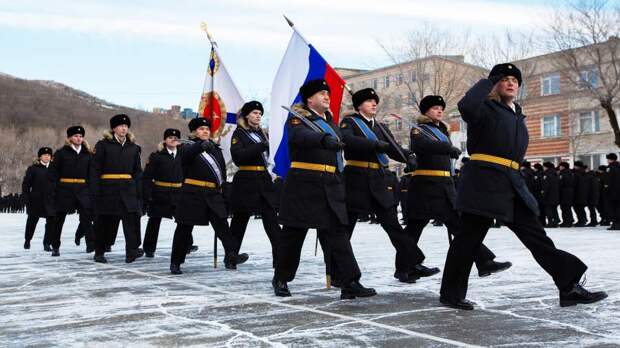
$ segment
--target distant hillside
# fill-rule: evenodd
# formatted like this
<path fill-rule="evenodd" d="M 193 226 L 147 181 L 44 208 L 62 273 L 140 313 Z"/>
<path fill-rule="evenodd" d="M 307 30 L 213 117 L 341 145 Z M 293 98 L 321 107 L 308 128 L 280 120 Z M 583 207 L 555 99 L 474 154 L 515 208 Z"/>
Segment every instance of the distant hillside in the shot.
<path fill-rule="evenodd" d="M 136 135 L 138 144 L 142 145 L 144 162 L 162 139 L 163 130 L 170 127 L 180 129 L 183 135 L 187 133 L 187 121 L 175 119 L 110 103 L 84 92 L 54 81 L 34 80 L 27 80 L 0 73 L 0 149 L 0 193 L 5 194 L 12 192 L 20 192 L 22 178 L 27 166 L 31 164 L 36 155 L 37 149 L 42 146 L 61 147 L 66 136 L 65 130 L 68 126 L 80 124 L 86 128 L 86 138 L 93 147 L 104 130 L 108 129 L 110 116 L 120 113 L 126 113 L 131 117 L 132 123 L 131 131 Z"/>

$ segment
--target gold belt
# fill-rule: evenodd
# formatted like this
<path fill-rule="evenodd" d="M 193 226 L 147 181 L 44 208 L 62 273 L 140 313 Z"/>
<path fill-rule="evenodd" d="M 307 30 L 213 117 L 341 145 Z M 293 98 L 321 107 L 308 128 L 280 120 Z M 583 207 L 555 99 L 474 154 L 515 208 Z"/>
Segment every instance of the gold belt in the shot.
<path fill-rule="evenodd" d="M 415 176 L 429 176 L 446 177 L 450 177 L 451 175 L 449 171 L 435 170 L 416 170 L 410 175 Z"/>
<path fill-rule="evenodd" d="M 74 178 L 61 178 L 58 180 L 62 183 L 67 183 L 80 184 L 84 184 L 86 183 L 86 179 Z"/>
<path fill-rule="evenodd" d="M 472 154 L 470 157 L 471 160 L 481 161 L 488 162 L 500 165 L 517 170 L 520 168 L 520 164 L 516 162 L 509 159 L 504 158 L 491 155 L 483 154 Z"/>
<path fill-rule="evenodd" d="M 184 181 L 185 184 L 202 187 L 215 188 L 217 187 L 217 184 L 213 182 L 199 180 L 188 178 L 187 177 Z"/>
<path fill-rule="evenodd" d="M 291 163 L 291 168 L 303 169 L 308 170 L 316 171 L 333 173 L 336 171 L 336 167 L 324 164 L 319 164 L 303 162 L 295 162 L 295 161 Z"/>
<path fill-rule="evenodd" d="M 155 181 L 154 180 L 154 185 L 157 186 L 171 188 L 180 188 L 182 185 L 182 183 L 171 182 Z"/>
<path fill-rule="evenodd" d="M 132 175 L 128 174 L 104 174 L 99 178 L 107 180 L 117 180 L 128 179 L 132 179 Z"/>
<path fill-rule="evenodd" d="M 379 163 L 373 162 L 360 161 L 352 160 L 347 160 L 346 163 L 347 166 L 351 166 L 363 168 L 376 169 L 380 169 L 381 167 Z"/>
<path fill-rule="evenodd" d="M 243 166 L 239 166 L 239 170 L 244 171 L 265 171 L 265 166 L 249 166 L 241 165 Z"/>

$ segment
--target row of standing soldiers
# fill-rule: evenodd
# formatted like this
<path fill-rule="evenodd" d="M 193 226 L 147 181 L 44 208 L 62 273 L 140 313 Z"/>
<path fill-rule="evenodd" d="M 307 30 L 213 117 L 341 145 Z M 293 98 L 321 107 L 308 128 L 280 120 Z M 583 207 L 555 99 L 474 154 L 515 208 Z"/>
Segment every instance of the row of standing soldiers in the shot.
<path fill-rule="evenodd" d="M 4 196 L 0 197 L 0 213 L 21 213 L 25 211 L 25 202 L 21 194 L 12 193 Z"/>
<path fill-rule="evenodd" d="M 572 170 L 568 162 L 562 162 L 556 167 L 552 162 L 539 163 L 532 165 L 526 161 L 522 164 L 521 169 L 528 187 L 536 198 L 541 208 L 540 215 L 541 223 L 548 228 L 561 227 L 607 226 L 611 225 L 610 230 L 619 230 L 620 226 L 617 221 L 618 211 L 620 207 L 620 166 L 615 153 L 611 153 L 607 156 L 608 166 L 599 166 L 596 171 L 591 171 L 582 161 L 575 161 Z M 561 223 L 558 211 L 559 205 L 561 213 Z M 601 220 L 597 219 L 600 214 Z M 573 220 L 576 215 L 577 221 Z"/>
<path fill-rule="evenodd" d="M 291 296 L 287 283 L 295 278 L 307 229 L 316 229 L 323 251 L 327 275 L 333 285 L 340 288 L 342 299 L 374 296 L 377 292 L 360 284 L 361 274 L 350 240 L 360 215 L 375 214 L 396 252 L 394 277 L 404 283 L 415 283 L 417 279 L 439 273 L 439 268 L 423 266 L 424 254 L 417 245 L 421 234 L 430 219 L 438 219 L 446 223 L 451 244 L 446 263 L 440 301 L 446 306 L 473 310 L 473 305 L 465 299 L 468 275 L 472 264 L 476 263 L 480 277 L 508 269 L 511 263 L 494 261 L 495 256 L 483 243 L 489 217 L 506 221 L 548 272 L 553 273 L 563 305 L 597 301 L 605 297 L 605 293 L 590 293 L 577 283 L 586 268 L 576 257 L 556 249 L 541 227 L 520 221 L 537 211 L 536 202 L 514 170 L 515 159 L 521 162 L 527 146 L 527 133 L 520 110 L 485 101 L 492 89 L 500 85 L 515 90 L 521 83 L 507 77 L 516 71 L 506 64 L 494 68 L 490 77 L 479 82 L 462 101 L 464 118 L 472 120 L 470 139 L 486 139 L 471 148 L 473 165 L 467 165 L 457 196 L 453 179 L 452 159 L 458 158 L 462 152 L 450 142 L 447 126 L 441 121 L 446 104 L 441 96 L 426 96 L 420 103 L 421 117 L 411 133 L 409 150 L 396 143 L 388 128 L 375 120 L 379 97 L 373 89 L 363 89 L 352 95 L 355 112 L 336 125 L 330 112 L 330 88 L 323 79 L 307 81 L 299 90 L 300 103 L 293 106 L 285 130 L 290 168 L 283 182 L 280 198 L 268 170 L 268 139 L 259 127 L 263 109 L 260 103 L 253 101 L 245 104 L 238 114 L 238 126 L 232 136 L 231 155 L 239 170 L 234 177 L 227 201 L 226 166 L 221 148 L 211 140 L 210 121 L 202 117 L 189 122 L 190 142 L 176 147 L 181 134 L 176 130 L 167 130 L 162 150 L 151 155 L 143 174 L 140 167 L 140 150 L 128 132 L 130 123 L 128 115 L 115 115 L 110 122 L 111 131 L 99 142 L 82 171 L 76 171 L 77 161 L 63 158 L 61 150 L 80 155 L 73 142 L 57 152 L 51 165 L 42 158 L 40 166 L 52 168 L 45 179 L 55 187 L 50 196 L 56 199 L 52 244 L 53 254 L 58 255 L 60 231 L 67 209 L 58 209 L 61 190 L 73 192 L 71 201 L 81 209 L 79 196 L 89 196 L 90 210 L 94 216 L 95 262 L 107 262 L 104 253 L 121 220 L 125 234 L 127 263 L 142 255 L 138 222 L 144 205 L 151 218 L 174 217 L 177 224 L 173 240 L 170 268 L 171 274 L 182 274 L 181 268 L 190 245 L 193 227 L 210 224 L 225 248 L 225 268 L 234 269 L 249 258 L 238 251 L 250 214 L 259 213 L 272 246 L 274 273 L 272 284 L 276 296 Z M 406 228 L 401 227 L 397 217 L 397 202 L 388 182 L 388 158 L 404 163 L 412 170 L 407 199 Z M 498 153 L 493 149 L 516 135 L 509 143 L 519 147 L 511 160 L 482 153 Z M 486 122 L 500 122 L 493 129 L 507 128 L 502 134 L 484 133 L 486 129 L 472 126 Z M 147 226 L 144 248 L 147 256 L 153 256 L 154 248 L 146 242 L 151 229 Z M 554 269 L 546 266 L 560 263 L 569 269 Z M 501 148 L 498 154 L 507 157 L 511 150 Z M 484 114 L 500 111 L 504 113 L 493 118 Z M 483 177 L 494 174 L 491 186 Z M 464 220 L 458 211 L 469 213 L 469 220 Z M 477 231 L 463 231 L 463 220 L 469 228 Z M 76 134 L 68 130 L 68 140 Z M 228 225 L 229 208 L 233 218 Z M 481 235 L 475 240 L 468 239 L 475 234 Z"/>

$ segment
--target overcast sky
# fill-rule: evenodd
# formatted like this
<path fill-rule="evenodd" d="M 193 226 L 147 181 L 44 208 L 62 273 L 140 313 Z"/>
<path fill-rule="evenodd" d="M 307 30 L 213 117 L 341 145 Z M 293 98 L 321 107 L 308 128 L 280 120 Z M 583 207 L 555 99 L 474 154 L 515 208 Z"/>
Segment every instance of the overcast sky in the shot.
<path fill-rule="evenodd" d="M 372 68 L 390 64 L 389 60 L 376 45 L 376 41 L 393 42 L 403 38 L 407 32 L 426 23 L 445 26 L 455 31 L 469 30 L 481 33 L 500 32 L 538 26 L 550 8 L 549 1 L 426 0 L 422 1 L 388 0 L 333 0 L 327 1 L 293 0 L 254 1 L 240 0 L 170 0 L 119 1 L 59 0 L 0 0 L 0 71 L 22 78 L 55 80 L 118 104 L 148 109 L 157 106 L 168 107 L 173 103 L 196 110 L 201 93 L 210 46 L 200 27 L 201 21 L 205 21 L 218 44 L 221 56 L 245 99 L 268 100 L 273 79 L 291 34 L 281 14 L 286 14 L 304 35 L 334 67 Z"/>

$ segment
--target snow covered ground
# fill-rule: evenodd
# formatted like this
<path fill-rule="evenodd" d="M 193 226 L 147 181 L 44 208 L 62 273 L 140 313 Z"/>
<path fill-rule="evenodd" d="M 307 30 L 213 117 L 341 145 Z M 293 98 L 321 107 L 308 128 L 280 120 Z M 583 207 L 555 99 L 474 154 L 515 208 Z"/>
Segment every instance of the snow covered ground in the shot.
<path fill-rule="evenodd" d="M 385 233 L 377 225 L 359 224 L 351 242 L 363 273 L 362 283 L 376 288 L 380 295 L 367 299 L 340 301 L 338 289 L 325 290 L 324 268 L 321 254 L 314 256 L 314 231 L 308 234 L 297 279 L 289 284 L 293 298 L 274 298 L 270 283 L 272 276 L 270 247 L 259 220 L 251 220 L 242 251 L 250 253 L 250 260 L 236 271 L 225 270 L 221 261 L 217 268 L 213 269 L 212 248 L 213 233 L 209 226 L 194 229 L 194 237 L 201 250 L 188 256 L 182 276 L 172 276 L 168 272 L 173 222 L 163 221 L 158 251 L 154 259 L 143 259 L 131 264 L 124 264 L 124 245 L 121 232 L 106 265 L 93 263 L 91 255 L 73 244 L 73 235 L 78 222 L 76 216 L 68 216 L 63 235 L 60 257 L 54 258 L 42 250 L 43 220 L 39 224 L 30 250 L 23 250 L 23 232 L 26 215 L 0 213 L 0 347 L 42 346 L 252 346 L 308 346 L 343 347 L 347 346 L 432 347 L 466 346 L 533 347 L 585 346 L 620 347 L 620 233 L 608 231 L 604 228 L 558 229 L 548 231 L 558 246 L 579 256 L 590 268 L 587 274 L 589 288 L 609 291 L 609 298 L 594 305 L 559 308 L 557 291 L 552 281 L 537 265 L 529 253 L 507 228 L 491 229 L 485 242 L 501 260 L 510 260 L 515 265 L 508 271 L 481 280 L 473 269 L 468 298 L 478 303 L 477 310 L 466 312 L 441 307 L 437 301 L 441 273 L 410 285 L 398 283 L 393 277 L 394 252 Z M 421 245 L 427 256 L 426 265 L 443 267 L 448 244 L 445 228 L 428 226 L 422 237 Z"/>

